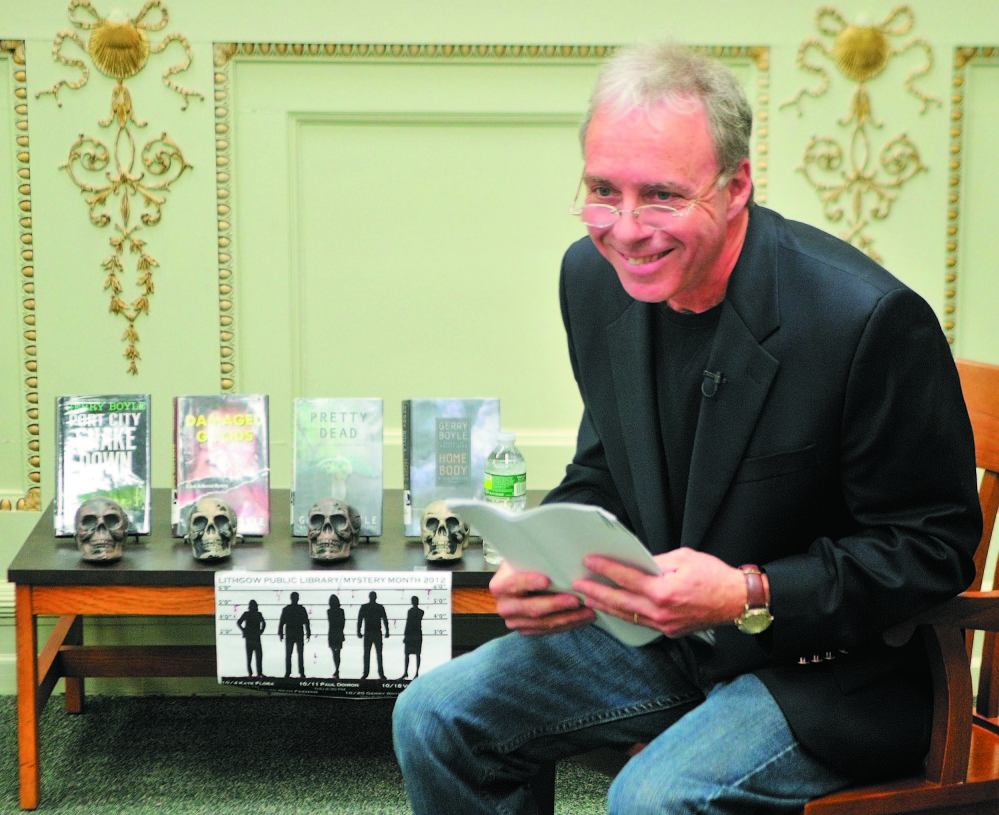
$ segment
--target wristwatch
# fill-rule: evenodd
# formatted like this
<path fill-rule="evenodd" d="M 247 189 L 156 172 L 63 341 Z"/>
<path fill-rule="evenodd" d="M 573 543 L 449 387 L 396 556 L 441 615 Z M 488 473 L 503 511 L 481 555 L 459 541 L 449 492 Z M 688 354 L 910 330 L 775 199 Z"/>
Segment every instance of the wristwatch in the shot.
<path fill-rule="evenodd" d="M 745 576 L 747 591 L 747 600 L 744 612 L 734 621 L 739 630 L 748 634 L 759 634 L 769 627 L 773 619 L 766 596 L 766 592 L 761 571 L 759 567 L 753 564 L 747 564 L 740 567 Z"/>

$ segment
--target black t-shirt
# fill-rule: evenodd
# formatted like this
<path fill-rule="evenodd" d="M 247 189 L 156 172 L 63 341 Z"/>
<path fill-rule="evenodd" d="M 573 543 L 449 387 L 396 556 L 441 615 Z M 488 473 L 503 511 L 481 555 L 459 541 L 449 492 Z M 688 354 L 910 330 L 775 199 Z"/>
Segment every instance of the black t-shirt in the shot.
<path fill-rule="evenodd" d="M 679 545 L 685 505 L 692 452 L 701 402 L 703 397 L 701 388 L 721 310 L 721 304 L 698 314 L 675 312 L 662 302 L 657 309 L 653 329 L 656 333 L 655 369 L 661 440 L 669 491 L 668 515 L 672 547 Z"/>

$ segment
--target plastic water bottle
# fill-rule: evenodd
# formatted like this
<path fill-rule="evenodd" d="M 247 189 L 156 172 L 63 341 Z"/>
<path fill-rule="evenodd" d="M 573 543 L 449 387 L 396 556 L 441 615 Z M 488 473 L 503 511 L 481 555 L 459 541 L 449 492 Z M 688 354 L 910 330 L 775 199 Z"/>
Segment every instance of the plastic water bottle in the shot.
<path fill-rule="evenodd" d="M 527 507 L 526 482 L 526 460 L 515 445 L 516 435 L 510 432 L 500 431 L 498 435 L 498 444 L 486 459 L 484 470 L 484 497 L 487 502 L 500 504 L 510 511 L 522 512 Z M 483 539 L 483 552 L 486 562 L 494 565 L 502 562 L 502 557 L 489 542 Z"/>

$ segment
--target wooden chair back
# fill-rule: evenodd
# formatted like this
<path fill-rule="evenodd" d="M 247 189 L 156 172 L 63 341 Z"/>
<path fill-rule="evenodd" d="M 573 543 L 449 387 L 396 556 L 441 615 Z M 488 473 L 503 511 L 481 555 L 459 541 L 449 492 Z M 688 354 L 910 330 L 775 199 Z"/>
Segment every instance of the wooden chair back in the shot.
<path fill-rule="evenodd" d="M 984 521 L 983 534 L 976 553 L 976 579 L 970 590 L 979 592 L 986 581 L 986 567 L 992 565 L 989 581 L 992 589 L 999 589 L 999 558 L 992 564 L 988 560 L 999 504 L 999 366 L 961 360 L 957 364 L 963 391 L 974 431 L 977 466 L 983 470 L 979 493 Z M 996 632 L 986 630 L 983 641 L 976 708 L 979 715 L 993 719 L 999 718 L 999 639 Z M 968 630 L 966 646 L 970 657 L 972 652 L 973 631 Z"/>
<path fill-rule="evenodd" d="M 999 808 L 999 724 L 995 721 L 999 702 L 999 656 L 996 636 L 999 629 L 999 575 L 991 574 L 992 590 L 982 592 L 999 504 L 999 366 L 963 360 L 956 361 L 975 436 L 976 463 L 983 472 L 979 495 L 984 521 L 983 533 L 976 554 L 976 580 L 965 593 L 915 619 L 930 657 L 934 691 L 934 715 L 930 748 L 923 775 L 880 784 L 856 787 L 813 801 L 805 807 L 804 815 L 869 815 L 873 813 L 937 813 L 949 815 L 974 815 Z M 972 705 L 971 638 L 976 630 L 985 632 L 976 704 Z"/>

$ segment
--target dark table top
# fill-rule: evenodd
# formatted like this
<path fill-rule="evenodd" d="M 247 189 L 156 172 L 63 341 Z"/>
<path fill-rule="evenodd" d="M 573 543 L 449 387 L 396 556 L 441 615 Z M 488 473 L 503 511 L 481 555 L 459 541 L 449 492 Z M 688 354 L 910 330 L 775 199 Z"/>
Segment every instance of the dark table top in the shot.
<path fill-rule="evenodd" d="M 173 538 L 170 523 L 170 489 L 153 489 L 151 534 L 128 539 L 122 560 L 104 565 L 82 561 L 73 537 L 55 537 L 53 527 L 53 507 L 51 502 L 7 570 L 8 581 L 19 584 L 61 586 L 213 586 L 215 571 L 296 571 L 311 570 L 390 571 L 443 570 L 453 572 L 452 585 L 456 588 L 485 587 L 496 568 L 484 561 L 479 539 L 473 539 L 459 561 L 426 562 L 420 540 L 403 535 L 401 490 L 385 490 L 383 505 L 383 535 L 360 543 L 348 559 L 328 565 L 310 560 L 307 538 L 291 537 L 289 490 L 271 490 L 271 533 L 262 537 L 248 537 L 234 547 L 230 558 L 216 563 L 195 560 L 190 547 L 182 538 Z M 544 492 L 530 492 L 529 504 L 537 504 Z"/>

